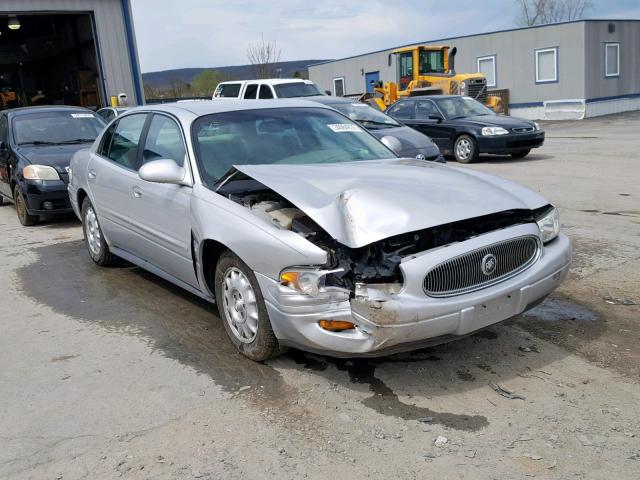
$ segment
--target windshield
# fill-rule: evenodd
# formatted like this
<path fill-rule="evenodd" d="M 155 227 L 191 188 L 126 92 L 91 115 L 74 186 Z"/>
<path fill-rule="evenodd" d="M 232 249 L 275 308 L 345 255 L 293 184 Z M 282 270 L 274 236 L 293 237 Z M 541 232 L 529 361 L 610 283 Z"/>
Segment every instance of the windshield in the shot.
<path fill-rule="evenodd" d="M 444 66 L 444 50 L 428 50 L 420 49 L 419 65 L 420 75 L 427 75 L 431 73 L 445 73 Z"/>
<path fill-rule="evenodd" d="M 446 115 L 450 119 L 463 118 L 473 116 L 494 115 L 496 113 L 479 102 L 469 97 L 449 97 L 436 100 L 439 107 Z"/>
<path fill-rule="evenodd" d="M 37 145 L 55 144 L 84 143 L 93 142 L 106 124 L 101 118 L 91 112 L 71 111 L 48 111 L 16 116 L 12 122 L 15 142 L 19 145 L 33 144 Z"/>
<path fill-rule="evenodd" d="M 362 103 L 339 103 L 337 104 L 328 104 L 328 105 L 344 114 L 352 120 L 362 124 L 366 129 L 372 130 L 397 127 L 401 125 L 390 117 L 366 104 Z"/>
<path fill-rule="evenodd" d="M 348 162 L 391 158 L 395 155 L 370 134 L 337 112 L 322 108 L 278 108 L 276 109 L 244 110 L 207 115 L 196 120 L 192 127 L 192 134 L 195 142 L 197 163 L 204 183 L 210 187 L 235 165 L 276 164 L 315 164 Z"/>
<path fill-rule="evenodd" d="M 315 85 L 303 82 L 294 82 L 290 83 L 285 83 L 274 85 L 273 86 L 276 92 L 277 98 L 291 98 L 296 97 L 317 96 L 322 94 Z"/>

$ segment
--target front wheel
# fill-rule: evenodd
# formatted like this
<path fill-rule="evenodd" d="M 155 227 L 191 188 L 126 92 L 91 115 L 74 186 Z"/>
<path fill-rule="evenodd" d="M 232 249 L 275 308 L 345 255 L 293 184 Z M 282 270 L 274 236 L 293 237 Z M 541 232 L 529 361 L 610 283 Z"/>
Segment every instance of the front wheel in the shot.
<path fill-rule="evenodd" d="M 95 210 L 88 198 L 85 198 L 82 204 L 81 214 L 82 216 L 82 224 L 85 243 L 92 259 L 95 263 L 101 266 L 109 266 L 114 265 L 117 261 L 117 257 L 111 253 L 102 233 Z"/>
<path fill-rule="evenodd" d="M 526 156 L 530 153 L 530 150 L 522 150 L 524 151 L 513 152 L 510 154 L 512 158 L 516 159 L 520 159 L 525 157 Z"/>
<path fill-rule="evenodd" d="M 254 361 L 264 361 L 278 355 L 281 351 L 278 341 L 273 332 L 261 291 L 252 270 L 234 254 L 230 252 L 224 252 L 221 256 L 215 268 L 215 295 L 219 313 L 228 336 L 238 351 L 243 355 Z"/>
<path fill-rule="evenodd" d="M 33 226 L 38 224 L 39 220 L 39 216 L 35 215 L 29 215 L 27 207 L 26 202 L 22 194 L 18 185 L 16 185 L 14 191 L 14 201 L 18 218 L 20 222 L 23 226 Z"/>
<path fill-rule="evenodd" d="M 476 161 L 478 157 L 478 151 L 477 144 L 474 138 L 468 135 L 462 135 L 457 138 L 454 144 L 454 155 L 456 160 L 460 163 L 470 163 Z"/>

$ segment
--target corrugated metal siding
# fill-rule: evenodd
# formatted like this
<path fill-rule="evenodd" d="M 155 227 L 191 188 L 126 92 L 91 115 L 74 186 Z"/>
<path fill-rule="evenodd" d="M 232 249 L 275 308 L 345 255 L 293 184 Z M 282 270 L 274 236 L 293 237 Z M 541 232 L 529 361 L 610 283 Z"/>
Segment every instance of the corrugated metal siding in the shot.
<path fill-rule="evenodd" d="M 484 34 L 425 43 L 430 44 L 445 44 L 457 46 L 456 71 L 468 73 L 477 71 L 477 57 L 496 55 L 497 88 L 510 90 L 510 102 L 517 104 L 535 103 L 547 100 L 574 98 L 585 98 L 584 73 L 585 68 L 584 39 L 584 22 L 578 22 Z M 364 91 L 364 78 L 359 70 L 371 71 L 380 70 L 380 77 L 382 81 L 396 80 L 395 61 L 393 67 L 389 68 L 387 58 L 391 50 L 369 54 L 309 67 L 310 79 L 317 83 L 324 89 L 331 89 L 332 78 L 344 76 L 348 92 Z M 535 84 L 535 49 L 559 46 L 559 83 Z M 349 87 L 354 84 L 356 88 Z"/>
<path fill-rule="evenodd" d="M 586 47 L 586 66 L 585 70 L 586 84 L 586 99 L 592 99 L 605 98 L 640 93 L 640 21 L 616 21 L 612 22 L 605 21 L 603 22 L 591 22 L 586 25 L 585 37 Z M 605 43 L 620 43 L 620 75 L 616 77 L 605 77 Z M 610 22 L 615 26 L 615 32 L 609 33 L 608 29 Z"/>
<path fill-rule="evenodd" d="M 102 64 L 102 70 L 107 96 L 105 103 L 109 103 L 109 97 L 123 92 L 127 93 L 130 100 L 134 101 L 135 95 L 134 80 L 131 68 L 131 60 L 128 53 L 125 29 L 122 8 L 122 0 L 2 0 L 0 7 L 1 12 L 24 13 L 34 13 L 47 12 L 56 13 L 93 12 L 94 16 Z"/>

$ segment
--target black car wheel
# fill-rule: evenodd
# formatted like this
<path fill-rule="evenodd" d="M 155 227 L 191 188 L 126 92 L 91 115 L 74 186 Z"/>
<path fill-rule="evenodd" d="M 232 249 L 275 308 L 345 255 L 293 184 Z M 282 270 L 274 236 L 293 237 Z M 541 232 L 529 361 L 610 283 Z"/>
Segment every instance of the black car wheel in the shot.
<path fill-rule="evenodd" d="M 88 198 L 85 198 L 82 204 L 82 224 L 85 244 L 93 261 L 100 266 L 110 266 L 117 263 L 118 258 L 111 253 L 102 233 L 95 210 Z"/>
<path fill-rule="evenodd" d="M 530 153 L 530 150 L 522 150 L 524 151 L 513 152 L 510 154 L 512 158 L 516 159 L 520 159 L 525 157 L 526 156 Z"/>
<path fill-rule="evenodd" d="M 254 361 L 264 361 L 278 355 L 283 351 L 280 347 L 278 341 L 273 332 L 261 291 L 252 270 L 234 254 L 230 252 L 224 252 L 215 266 L 215 295 L 219 313 L 228 336 L 238 351 L 243 355 Z"/>
<path fill-rule="evenodd" d="M 460 163 L 470 163 L 476 161 L 478 157 L 478 151 L 477 144 L 474 138 L 468 135 L 461 135 L 455 140 L 453 151 L 456 160 Z"/>
<path fill-rule="evenodd" d="M 20 222 L 23 226 L 33 226 L 38 224 L 39 220 L 39 216 L 35 215 L 30 215 L 27 209 L 26 202 L 22 194 L 18 185 L 16 185 L 14 191 L 14 201 L 18 218 Z"/>

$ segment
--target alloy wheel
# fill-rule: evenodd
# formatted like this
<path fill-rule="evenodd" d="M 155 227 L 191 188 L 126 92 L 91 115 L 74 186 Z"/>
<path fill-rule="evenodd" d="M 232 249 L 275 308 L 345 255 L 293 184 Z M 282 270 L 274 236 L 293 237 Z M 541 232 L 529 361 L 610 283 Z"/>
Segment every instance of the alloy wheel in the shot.
<path fill-rule="evenodd" d="M 462 139 L 457 142 L 456 148 L 456 157 L 462 160 L 466 160 L 470 157 L 472 150 L 472 146 L 470 141 L 466 139 Z"/>
<path fill-rule="evenodd" d="M 85 218 L 85 227 L 87 242 L 89 249 L 94 256 L 99 256 L 101 250 L 102 240 L 97 217 L 91 205 L 86 211 Z"/>
<path fill-rule="evenodd" d="M 258 306 L 255 293 L 248 278 L 239 269 L 231 267 L 227 270 L 224 277 L 223 294 L 223 308 L 225 315 L 225 319 L 230 327 L 235 337 L 242 343 L 250 343 L 254 341 L 257 335 L 258 327 Z"/>

